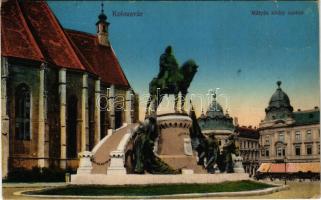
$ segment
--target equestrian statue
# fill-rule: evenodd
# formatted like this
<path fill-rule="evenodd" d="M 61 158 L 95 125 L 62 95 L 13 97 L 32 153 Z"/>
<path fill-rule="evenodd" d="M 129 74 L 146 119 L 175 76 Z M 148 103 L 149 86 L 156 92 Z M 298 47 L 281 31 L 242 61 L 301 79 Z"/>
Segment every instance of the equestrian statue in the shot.
<path fill-rule="evenodd" d="M 180 68 L 173 53 L 172 46 L 168 46 L 165 51 L 160 57 L 159 65 L 160 69 L 159 73 L 157 77 L 153 78 L 149 85 L 149 91 L 150 95 L 147 103 L 146 110 L 146 117 L 149 113 L 149 108 L 152 103 L 152 111 L 156 113 L 157 109 L 163 98 L 165 94 L 170 95 L 174 94 L 175 98 L 175 104 L 174 108 L 175 112 L 178 112 L 177 106 L 178 102 L 178 96 L 181 92 L 181 111 L 185 113 L 184 106 L 185 102 L 185 98 L 188 92 L 188 89 L 197 71 L 198 66 L 196 64 L 193 60 L 187 60 Z"/>

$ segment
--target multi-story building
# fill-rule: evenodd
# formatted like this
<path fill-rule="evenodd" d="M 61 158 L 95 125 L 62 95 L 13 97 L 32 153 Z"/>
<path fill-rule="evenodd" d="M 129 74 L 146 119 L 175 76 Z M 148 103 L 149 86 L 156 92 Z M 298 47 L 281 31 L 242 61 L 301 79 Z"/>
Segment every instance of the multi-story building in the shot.
<path fill-rule="evenodd" d="M 242 163 L 244 168 L 246 172 L 250 174 L 250 176 L 254 175 L 259 166 L 259 133 L 257 129 L 256 128 L 241 126 L 236 126 L 235 133 L 236 131 L 237 136 L 236 140 L 239 148 L 240 155 L 243 159 Z"/>
<path fill-rule="evenodd" d="M 268 107 L 265 110 L 266 114 L 265 119 L 261 121 L 259 129 L 260 135 L 260 161 L 262 164 L 258 172 L 279 173 L 294 173 L 303 172 L 320 173 L 320 111 L 318 107 L 316 107 L 310 110 L 301 110 L 293 111 L 288 95 L 281 89 L 281 81 L 277 82 L 278 87 L 270 99 Z M 277 164 L 279 162 L 288 163 L 284 165 Z M 307 165 L 301 163 L 309 163 Z"/>
<path fill-rule="evenodd" d="M 133 99 L 137 99 L 118 61 L 110 42 L 107 18 L 102 9 L 96 24 L 96 35 L 63 28 L 45 1 L 25 1 L 11 0 L 2 2 L 1 13 L 1 93 L 2 105 L 1 109 L 2 135 L 2 176 L 5 177 L 10 169 L 18 167 L 28 168 L 37 167 L 47 167 L 76 168 L 78 164 L 78 153 L 87 150 L 91 150 L 98 141 L 107 134 L 108 129 L 115 129 L 119 127 L 125 122 L 129 123 L 137 120 L 137 109 L 131 105 L 137 105 Z"/>

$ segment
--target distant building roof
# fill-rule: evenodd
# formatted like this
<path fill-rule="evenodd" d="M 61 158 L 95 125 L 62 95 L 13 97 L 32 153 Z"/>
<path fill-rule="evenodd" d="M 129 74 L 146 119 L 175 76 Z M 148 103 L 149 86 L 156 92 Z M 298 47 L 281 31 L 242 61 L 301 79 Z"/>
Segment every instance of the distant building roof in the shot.
<path fill-rule="evenodd" d="M 238 137 L 248 138 L 253 139 L 259 139 L 259 133 L 257 129 L 250 128 L 246 127 L 242 127 L 238 126 L 237 128 L 236 126 L 236 131 L 238 135 Z"/>
<path fill-rule="evenodd" d="M 295 125 L 303 125 L 316 124 L 320 123 L 320 110 L 317 108 L 318 109 L 293 112 L 294 119 L 295 121 Z"/>

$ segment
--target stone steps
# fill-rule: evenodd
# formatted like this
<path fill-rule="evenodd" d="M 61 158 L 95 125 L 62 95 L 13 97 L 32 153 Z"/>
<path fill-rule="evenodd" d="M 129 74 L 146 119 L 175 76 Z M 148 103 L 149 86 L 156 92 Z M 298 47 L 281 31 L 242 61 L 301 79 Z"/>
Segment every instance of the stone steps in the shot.
<path fill-rule="evenodd" d="M 107 173 L 107 169 L 110 165 L 111 156 L 110 155 L 112 151 L 116 151 L 124 136 L 128 133 L 132 131 L 132 129 L 138 124 L 129 124 L 118 129 L 114 132 L 109 134 L 98 143 L 95 147 L 92 152 L 93 156 L 92 169 L 91 173 L 94 174 L 105 174 Z"/>

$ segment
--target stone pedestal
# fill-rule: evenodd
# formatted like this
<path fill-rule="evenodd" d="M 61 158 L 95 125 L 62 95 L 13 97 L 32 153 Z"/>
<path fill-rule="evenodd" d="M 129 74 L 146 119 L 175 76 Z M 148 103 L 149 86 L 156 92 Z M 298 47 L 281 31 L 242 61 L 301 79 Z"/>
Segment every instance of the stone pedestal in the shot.
<path fill-rule="evenodd" d="M 232 155 L 233 162 L 234 164 L 234 168 L 233 168 L 235 173 L 245 173 L 245 171 L 242 164 L 243 158 L 241 156 L 237 156 L 233 154 Z"/>
<path fill-rule="evenodd" d="M 193 173 L 194 171 L 201 172 L 202 170 L 200 166 L 197 166 L 197 161 L 196 157 L 193 153 L 190 136 L 189 129 L 192 125 L 192 121 L 190 117 L 186 114 L 174 113 L 157 115 L 157 122 L 159 129 L 159 135 L 156 153 L 162 160 L 175 169 L 179 169 L 186 170 L 183 172 Z"/>
<path fill-rule="evenodd" d="M 107 170 L 107 175 L 124 175 L 126 174 L 126 170 L 124 166 L 124 162 L 125 158 L 124 152 L 119 150 L 115 150 L 110 153 L 111 160 L 110 161 L 110 165 Z"/>
<path fill-rule="evenodd" d="M 80 163 L 79 161 L 79 166 L 77 170 L 77 174 L 91 174 L 92 166 L 91 157 L 92 159 L 92 153 L 89 151 L 85 151 L 80 153 L 79 152 Z"/>

